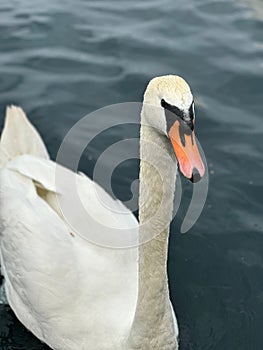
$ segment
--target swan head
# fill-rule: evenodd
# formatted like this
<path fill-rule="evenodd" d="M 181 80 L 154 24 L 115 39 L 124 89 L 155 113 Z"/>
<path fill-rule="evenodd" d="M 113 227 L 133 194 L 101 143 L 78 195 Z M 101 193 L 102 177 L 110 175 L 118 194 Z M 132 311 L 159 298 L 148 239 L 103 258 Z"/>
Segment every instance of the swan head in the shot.
<path fill-rule="evenodd" d="M 200 181 L 205 172 L 205 167 L 199 152 L 195 136 L 195 115 L 193 95 L 189 86 L 183 78 L 173 75 L 168 75 L 154 78 L 150 81 L 144 95 L 144 102 L 143 107 L 145 120 L 148 125 L 156 129 L 160 133 L 166 136 L 170 140 L 178 162 L 180 170 L 184 176 L 194 182 Z"/>

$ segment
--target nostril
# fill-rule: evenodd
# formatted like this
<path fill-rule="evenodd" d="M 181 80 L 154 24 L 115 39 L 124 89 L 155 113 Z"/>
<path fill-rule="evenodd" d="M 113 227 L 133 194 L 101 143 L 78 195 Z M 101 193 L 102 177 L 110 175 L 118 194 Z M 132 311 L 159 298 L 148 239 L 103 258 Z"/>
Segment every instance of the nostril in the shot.
<path fill-rule="evenodd" d="M 199 172 L 195 167 L 193 170 L 192 176 L 190 180 L 194 183 L 196 183 L 200 181 L 201 179 L 201 177 Z"/>

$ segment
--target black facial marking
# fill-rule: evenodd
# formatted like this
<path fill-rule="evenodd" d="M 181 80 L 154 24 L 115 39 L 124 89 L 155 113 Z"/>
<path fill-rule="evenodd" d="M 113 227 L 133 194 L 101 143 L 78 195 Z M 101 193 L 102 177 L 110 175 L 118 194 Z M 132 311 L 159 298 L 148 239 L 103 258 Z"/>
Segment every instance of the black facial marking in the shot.
<path fill-rule="evenodd" d="M 189 109 L 189 116 L 192 121 L 194 118 L 194 101 L 193 101 Z"/>
<path fill-rule="evenodd" d="M 180 122 L 181 119 L 176 115 L 170 111 L 166 109 L 165 110 L 165 114 L 167 129 L 167 134 L 177 119 Z"/>
<path fill-rule="evenodd" d="M 163 99 L 161 101 L 161 105 L 165 110 L 165 114 L 167 126 L 167 133 L 175 122 L 177 120 L 178 120 L 180 125 L 179 130 L 180 135 L 182 144 L 185 145 L 185 140 L 184 135 L 190 135 L 194 128 L 194 108 L 193 101 L 187 113 L 184 111 L 175 106 L 171 105 L 168 103 Z"/>
<path fill-rule="evenodd" d="M 179 126 L 179 133 L 181 142 L 184 147 L 186 143 L 185 140 L 185 134 L 183 128 L 181 127 L 181 123 Z"/>
<path fill-rule="evenodd" d="M 161 106 L 166 109 L 165 110 L 169 111 L 174 114 L 181 118 L 185 117 L 184 116 L 184 111 L 175 106 L 171 105 L 168 103 L 163 99 L 161 101 Z"/>

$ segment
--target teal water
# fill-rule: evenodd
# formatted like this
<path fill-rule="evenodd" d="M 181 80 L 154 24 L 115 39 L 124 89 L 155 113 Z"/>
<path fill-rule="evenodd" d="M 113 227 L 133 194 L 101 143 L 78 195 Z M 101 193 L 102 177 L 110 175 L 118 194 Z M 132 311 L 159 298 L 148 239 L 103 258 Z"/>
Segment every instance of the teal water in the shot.
<path fill-rule="evenodd" d="M 191 184 L 183 181 L 184 201 L 171 227 L 169 259 L 169 275 L 172 301 L 177 312 L 180 328 L 181 350 L 263 350 L 262 324 L 263 320 L 263 187 L 262 183 L 263 165 L 262 81 L 263 75 L 263 3 L 258 0 L 218 0 L 160 1 L 152 0 L 125 2 L 120 0 L 95 2 L 80 0 L 75 1 L 23 0 L 2 0 L 0 6 L 0 112 L 2 125 L 6 104 L 14 103 L 22 106 L 41 133 L 53 158 L 66 132 L 84 115 L 100 107 L 115 103 L 131 101 L 141 101 L 143 92 L 148 80 L 154 76 L 170 73 L 185 77 L 195 93 L 198 136 L 206 155 L 210 173 L 209 194 L 203 213 L 189 233 L 183 235 L 178 233 L 191 193 Z M 47 348 L 36 339 L 18 322 L 8 306 L 0 304 L 0 350 L 42 350 Z M 136 178 L 138 170 L 137 163 L 129 162 L 116 172 L 113 186 L 122 199 L 129 194 L 129 183 Z M 110 141 L 121 139 L 125 129 L 112 129 L 99 148 L 93 147 L 93 158 L 82 162 L 82 169 L 91 176 L 96 156 Z"/>

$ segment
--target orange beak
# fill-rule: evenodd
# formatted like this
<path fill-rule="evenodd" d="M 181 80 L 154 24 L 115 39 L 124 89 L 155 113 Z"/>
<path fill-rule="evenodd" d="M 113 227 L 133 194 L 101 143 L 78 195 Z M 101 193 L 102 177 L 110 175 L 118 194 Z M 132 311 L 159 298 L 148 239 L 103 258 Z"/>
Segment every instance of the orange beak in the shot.
<path fill-rule="evenodd" d="M 181 124 L 177 119 L 170 129 L 168 134 L 174 149 L 179 165 L 180 170 L 182 174 L 193 182 L 198 182 L 204 175 L 205 171 L 205 167 L 199 152 L 194 132 L 188 126 Z"/>

